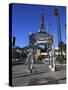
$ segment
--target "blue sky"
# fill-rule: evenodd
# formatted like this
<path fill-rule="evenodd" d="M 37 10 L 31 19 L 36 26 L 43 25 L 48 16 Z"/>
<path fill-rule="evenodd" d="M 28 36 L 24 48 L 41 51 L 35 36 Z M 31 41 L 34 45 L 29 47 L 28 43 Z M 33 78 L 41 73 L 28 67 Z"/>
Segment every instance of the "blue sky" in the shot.
<path fill-rule="evenodd" d="M 52 25 L 49 26 L 49 30 L 48 32 L 51 34 L 55 33 L 55 46 L 57 46 L 58 42 L 57 32 L 57 28 L 56 17 L 54 16 L 54 12 L 55 6 L 39 5 L 34 5 L 28 4 L 30 5 L 26 4 L 18 4 L 14 3 L 12 7 L 12 36 L 15 36 L 16 38 L 15 46 L 23 47 L 28 45 L 29 43 L 29 32 L 34 32 L 34 33 L 39 31 L 40 29 L 40 15 L 42 8 L 44 12 L 44 22 L 45 30 L 47 33 L 47 24 L 48 26 L 47 22 L 48 22 Z M 58 6 L 59 13 L 60 19 L 60 25 L 61 33 L 62 41 L 65 42 L 65 36 L 66 30 L 65 32 L 66 17 L 66 7 L 60 6 Z"/>

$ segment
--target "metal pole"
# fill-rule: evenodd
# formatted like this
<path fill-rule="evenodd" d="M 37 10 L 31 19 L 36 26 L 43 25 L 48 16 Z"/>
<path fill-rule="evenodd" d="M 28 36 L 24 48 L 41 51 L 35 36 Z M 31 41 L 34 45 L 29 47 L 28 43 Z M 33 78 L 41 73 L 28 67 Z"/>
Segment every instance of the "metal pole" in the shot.
<path fill-rule="evenodd" d="M 55 37 L 53 33 L 53 71 L 55 71 L 55 50 L 54 41 L 54 37 Z"/>
<path fill-rule="evenodd" d="M 50 64 L 49 57 L 49 49 L 48 51 L 49 46 L 49 41 L 47 45 L 48 47 L 47 47 L 48 59 L 48 64 Z M 47 32 L 49 32 L 49 23 L 47 21 Z M 48 42 L 49 40 L 49 34 L 48 36 Z"/>

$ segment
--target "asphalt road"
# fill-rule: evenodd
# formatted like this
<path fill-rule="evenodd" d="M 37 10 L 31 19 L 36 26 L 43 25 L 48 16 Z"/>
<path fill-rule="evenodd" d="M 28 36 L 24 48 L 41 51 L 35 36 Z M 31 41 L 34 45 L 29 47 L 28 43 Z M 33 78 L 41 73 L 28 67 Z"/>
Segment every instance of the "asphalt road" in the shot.
<path fill-rule="evenodd" d="M 54 72 L 50 71 L 47 64 L 35 64 L 33 71 L 31 74 L 27 73 L 24 72 L 27 70 L 28 65 L 20 64 L 22 65 L 16 65 L 12 67 L 12 80 L 13 86 L 24 86 L 37 85 L 41 85 L 56 84 L 62 84 L 66 83 L 66 66 L 61 66 L 63 67 L 57 66 L 58 67 L 57 71 Z"/>

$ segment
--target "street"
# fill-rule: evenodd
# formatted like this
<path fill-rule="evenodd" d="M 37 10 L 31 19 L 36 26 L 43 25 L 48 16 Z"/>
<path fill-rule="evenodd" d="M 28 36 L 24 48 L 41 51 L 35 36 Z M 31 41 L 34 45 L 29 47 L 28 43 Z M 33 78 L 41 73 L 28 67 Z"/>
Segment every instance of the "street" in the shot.
<path fill-rule="evenodd" d="M 57 71 L 54 72 L 49 70 L 48 65 L 46 64 L 36 64 L 35 63 L 34 68 L 31 74 L 30 73 L 26 73 L 26 71 L 28 67 L 28 65 L 22 64 L 20 65 L 14 65 L 12 68 L 12 82 L 13 86 L 24 86 L 37 85 L 41 85 L 56 84 L 62 84 L 66 83 L 66 66 L 62 66 L 62 67 L 57 66 L 58 68 L 57 67 Z"/>

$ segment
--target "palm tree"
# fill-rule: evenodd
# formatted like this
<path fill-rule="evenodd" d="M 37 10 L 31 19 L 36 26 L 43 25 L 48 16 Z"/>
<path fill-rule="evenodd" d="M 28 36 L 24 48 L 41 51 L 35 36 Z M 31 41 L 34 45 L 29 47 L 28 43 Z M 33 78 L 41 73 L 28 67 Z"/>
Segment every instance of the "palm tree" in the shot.
<path fill-rule="evenodd" d="M 58 30 L 57 28 L 58 32 L 58 47 L 61 53 L 61 54 L 58 55 L 59 58 L 58 58 L 62 64 L 64 59 L 63 57 L 62 48 L 64 45 L 61 39 L 61 35 L 60 24 L 60 20 L 59 13 L 57 7 L 54 9 L 54 14 L 57 18 L 57 24 Z"/>

